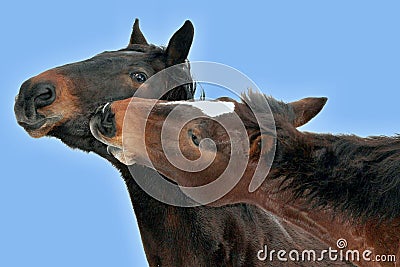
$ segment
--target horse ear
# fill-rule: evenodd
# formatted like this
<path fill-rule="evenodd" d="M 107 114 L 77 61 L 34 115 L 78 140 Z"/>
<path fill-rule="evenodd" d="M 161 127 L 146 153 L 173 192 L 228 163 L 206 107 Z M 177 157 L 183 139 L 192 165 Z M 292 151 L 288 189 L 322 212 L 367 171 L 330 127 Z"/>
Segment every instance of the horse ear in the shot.
<path fill-rule="evenodd" d="M 128 47 L 134 45 L 148 45 L 148 44 L 146 40 L 139 27 L 139 20 L 140 19 L 136 18 L 134 23 L 133 28 L 131 35 L 130 40 Z"/>
<path fill-rule="evenodd" d="M 193 40 L 194 30 L 193 24 L 187 19 L 184 24 L 171 38 L 169 42 L 166 50 L 167 60 L 167 66 L 171 66 L 177 64 L 183 63 L 187 57 Z"/>
<path fill-rule="evenodd" d="M 293 109 L 295 116 L 293 123 L 294 127 L 299 127 L 307 123 L 319 113 L 327 102 L 327 97 L 315 98 L 309 97 L 311 98 L 306 98 L 293 102 L 289 103 L 289 104 Z"/>

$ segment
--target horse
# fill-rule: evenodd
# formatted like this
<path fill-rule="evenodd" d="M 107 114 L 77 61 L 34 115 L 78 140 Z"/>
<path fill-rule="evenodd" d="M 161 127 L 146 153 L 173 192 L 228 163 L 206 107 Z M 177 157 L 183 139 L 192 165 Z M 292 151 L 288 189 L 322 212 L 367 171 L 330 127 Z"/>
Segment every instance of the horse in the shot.
<path fill-rule="evenodd" d="M 109 146 L 109 152 L 125 164 L 137 163 L 151 167 L 183 187 L 197 187 L 214 182 L 226 169 L 233 155 L 232 142 L 248 143 L 238 153 L 248 154 L 248 161 L 244 172 L 233 189 L 209 205 L 218 206 L 242 202 L 254 204 L 295 225 L 333 247 L 345 237 L 348 251 L 371 251 L 372 255 L 391 255 L 391 262 L 379 262 L 352 258 L 353 263 L 360 266 L 393 266 L 393 261 L 400 256 L 400 137 L 373 137 L 363 138 L 352 135 L 319 134 L 299 131 L 297 127 L 304 125 L 321 111 L 328 98 L 307 98 L 287 104 L 259 93 L 250 91 L 242 96 L 242 103 L 228 98 L 221 98 L 214 101 L 173 101 L 169 102 L 131 98 L 106 104 L 91 119 L 90 126 L 95 137 Z M 166 153 L 178 146 L 183 157 L 194 162 L 195 169 L 204 161 L 210 164 L 197 171 L 189 168 L 183 169 L 173 163 Z M 245 137 L 241 140 L 232 140 L 220 121 L 231 122 L 236 113 L 245 127 Z M 269 173 L 265 173 L 265 180 L 255 191 L 250 192 L 249 187 L 259 161 L 266 161 L 273 159 Z M 269 123 L 259 124 L 255 114 L 261 114 L 263 121 L 274 120 Z M 102 124 L 104 117 L 112 118 L 112 124 Z M 175 134 L 161 136 L 166 127 Z M 236 169 L 229 174 L 235 180 Z M 215 147 L 206 143 L 211 140 Z M 276 128 L 276 136 L 271 134 Z M 215 192 L 221 188 L 214 187 Z"/>
<path fill-rule="evenodd" d="M 70 147 L 97 154 L 107 160 L 120 171 L 126 184 L 137 220 L 146 256 L 150 266 L 265 266 L 266 262 L 260 262 L 257 258 L 257 252 L 265 243 L 282 245 L 289 249 L 296 246 L 281 228 L 282 221 L 252 205 L 241 204 L 218 208 L 210 207 L 181 208 L 165 204 L 154 199 L 145 193 L 137 184 L 126 166 L 122 164 L 107 152 L 107 146 L 93 137 L 89 128 L 89 119 L 100 105 L 110 101 L 125 99 L 131 97 L 146 79 L 163 69 L 173 65 L 185 62 L 191 46 L 194 32 L 192 23 L 188 21 L 172 36 L 165 48 L 149 44 L 140 29 L 138 20 L 135 21 L 128 46 L 120 50 L 104 52 L 86 60 L 54 68 L 29 79 L 22 84 L 16 99 L 14 109 L 17 121 L 33 138 L 48 136 L 57 138 Z M 162 99 L 171 100 L 185 100 L 193 98 L 195 87 L 191 82 L 164 94 Z M 136 171 L 146 172 L 147 168 L 135 164 Z M 280 266 L 275 262 L 269 262 L 268 266 Z M 302 232 L 292 232 L 293 235 L 303 236 Z"/>

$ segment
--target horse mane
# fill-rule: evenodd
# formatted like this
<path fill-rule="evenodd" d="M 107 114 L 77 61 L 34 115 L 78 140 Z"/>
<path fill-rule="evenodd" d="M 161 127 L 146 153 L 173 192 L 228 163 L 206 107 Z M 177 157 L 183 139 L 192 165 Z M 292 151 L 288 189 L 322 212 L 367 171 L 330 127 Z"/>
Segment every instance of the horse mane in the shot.
<path fill-rule="evenodd" d="M 392 137 L 382 136 L 375 136 L 364 138 L 353 135 L 334 135 L 330 134 L 300 133 L 290 126 L 295 115 L 291 106 L 270 96 L 250 90 L 241 95 L 242 102 L 255 112 L 266 115 L 261 120 L 271 120 L 271 111 L 277 125 L 277 146 L 275 158 L 272 168 L 278 170 L 270 179 L 281 179 L 279 191 L 288 190 L 293 191 L 293 200 L 300 198 L 306 199 L 312 208 L 332 208 L 336 212 L 346 214 L 348 218 L 363 222 L 368 219 L 388 220 L 400 217 L 400 134 Z M 257 128 L 257 121 L 254 116 L 244 112 L 244 122 L 247 127 Z M 268 106 L 265 105 L 267 99 Z"/>
<path fill-rule="evenodd" d="M 284 142 L 290 143 L 284 147 L 290 150 L 280 154 L 280 146 L 282 141 L 278 142 L 276 160 L 280 170 L 276 178 L 282 178 L 281 189 L 292 190 L 295 198 L 304 198 L 315 208 L 322 208 L 331 207 L 334 211 L 346 214 L 348 218 L 364 221 L 368 219 L 388 220 L 400 217 L 400 136 L 386 137 L 382 136 L 363 138 L 352 135 L 337 135 L 305 133 L 304 139 L 297 137 L 291 140 L 284 137 Z M 321 142 L 328 144 L 320 146 Z"/>

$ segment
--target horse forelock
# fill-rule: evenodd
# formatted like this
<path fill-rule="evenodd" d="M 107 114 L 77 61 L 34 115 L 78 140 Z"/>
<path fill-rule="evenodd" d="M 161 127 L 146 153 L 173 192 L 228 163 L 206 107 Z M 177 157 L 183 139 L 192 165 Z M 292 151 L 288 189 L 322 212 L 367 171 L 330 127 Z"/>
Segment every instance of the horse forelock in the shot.
<path fill-rule="evenodd" d="M 151 44 L 147 45 L 142 45 L 137 44 L 133 45 L 129 45 L 128 47 L 118 50 L 119 51 L 131 51 L 135 52 L 152 53 L 164 53 L 166 50 L 167 49 L 163 46 L 159 46 Z"/>
<path fill-rule="evenodd" d="M 241 99 L 242 103 L 246 106 L 250 116 L 248 114 L 249 122 L 249 128 L 252 125 L 257 127 L 261 127 L 261 131 L 264 130 L 271 131 L 270 127 L 280 120 L 284 120 L 290 123 L 294 121 L 295 115 L 292 107 L 288 104 L 282 101 L 277 100 L 271 96 L 268 96 L 262 93 L 254 91 L 250 89 L 245 93 L 241 94 Z M 256 113 L 257 117 L 253 115 Z"/>

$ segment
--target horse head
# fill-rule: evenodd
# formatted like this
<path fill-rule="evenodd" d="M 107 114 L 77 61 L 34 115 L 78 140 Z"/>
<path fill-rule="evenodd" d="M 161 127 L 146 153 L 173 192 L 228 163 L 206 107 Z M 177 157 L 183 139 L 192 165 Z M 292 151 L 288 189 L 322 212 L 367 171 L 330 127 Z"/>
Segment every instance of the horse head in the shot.
<path fill-rule="evenodd" d="M 173 65 L 185 62 L 192 42 L 194 32 L 192 24 L 189 20 L 173 35 L 166 48 L 148 44 L 139 27 L 139 23 L 136 18 L 129 43 L 126 48 L 116 51 L 109 51 L 101 53 L 89 59 L 83 61 L 65 65 L 51 69 L 29 79 L 23 83 L 16 98 L 14 109 L 18 124 L 22 126 L 32 137 L 53 136 L 60 139 L 68 145 L 72 147 L 103 154 L 105 151 L 104 146 L 97 142 L 90 133 L 88 121 L 90 117 L 99 105 L 115 100 L 131 97 L 142 84 L 151 76 L 161 70 Z M 193 84 L 185 84 L 163 95 L 163 99 L 189 99 L 193 97 L 194 89 Z M 190 75 L 189 70 L 186 75 Z"/>

